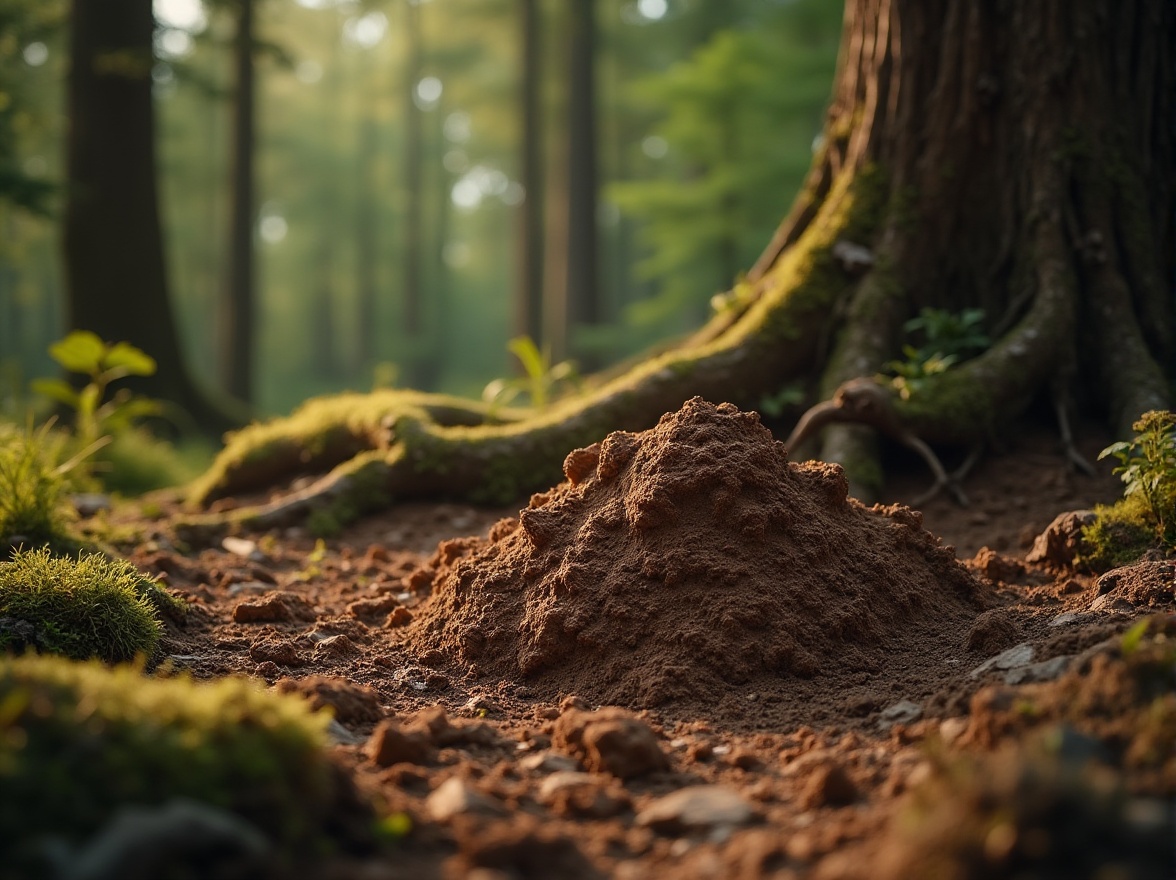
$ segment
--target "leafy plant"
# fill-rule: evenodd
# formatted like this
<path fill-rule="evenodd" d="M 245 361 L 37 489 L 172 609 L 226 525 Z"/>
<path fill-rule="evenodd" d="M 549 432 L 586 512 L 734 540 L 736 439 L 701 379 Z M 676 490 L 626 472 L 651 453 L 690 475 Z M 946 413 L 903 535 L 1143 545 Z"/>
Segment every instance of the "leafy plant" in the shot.
<path fill-rule="evenodd" d="M 885 369 L 892 374 L 888 382 L 904 400 L 919 391 L 926 379 L 944 372 L 957 363 L 987 349 L 992 342 L 983 329 L 985 313 L 980 309 L 967 309 L 957 314 L 939 309 L 923 308 L 918 315 L 904 323 L 904 332 L 922 339 L 922 345 L 905 344 L 902 349 L 904 359 L 891 361 Z"/>
<path fill-rule="evenodd" d="M 577 385 L 579 380 L 575 365 L 571 360 L 552 365 L 550 352 L 546 350 L 541 351 L 530 337 L 522 336 L 509 340 L 507 348 L 517 357 L 525 372 L 525 376 L 509 379 L 496 379 L 486 385 L 481 397 L 493 407 L 507 405 L 522 393 L 527 394 L 532 408 L 541 409 L 548 405 L 554 394 L 563 385 Z"/>
<path fill-rule="evenodd" d="M 99 553 L 80 554 L 76 558 L 52 555 L 47 547 L 34 550 L 15 552 L 9 562 L 0 562 L 0 616 L 26 622 L 32 627 L 31 641 L 36 648 L 78 660 L 96 658 L 112 663 L 152 654 L 162 633 L 159 610 L 176 611 L 185 606 L 127 562 L 111 560 Z M 10 647 L 2 641 L 10 637 L 0 634 L 0 647 Z"/>
<path fill-rule="evenodd" d="M 49 353 L 66 371 L 86 375 L 89 380 L 79 391 L 62 378 L 47 378 L 35 380 L 30 384 L 33 391 L 70 408 L 74 413 L 74 433 L 80 449 L 96 449 L 110 442 L 110 438 L 129 429 L 137 418 L 160 414 L 161 408 L 157 401 L 132 394 L 128 389 L 120 389 L 107 399 L 107 392 L 111 383 L 128 376 L 148 376 L 154 374 L 156 366 L 155 360 L 128 342 L 108 344 L 90 331 L 74 331 L 49 347 Z"/>
<path fill-rule="evenodd" d="M 311 712 L 304 701 L 266 691 L 258 682 L 237 677 L 201 684 L 184 677 L 152 679 L 133 666 L 108 668 L 96 663 L 71 663 L 58 658 L 27 656 L 0 662 L 0 824 L 8 844 L 0 876 L 48 876 L 42 863 L 51 838 L 76 846 L 107 825 L 122 807 L 160 807 L 177 799 L 189 799 L 235 815 L 281 847 L 281 853 L 317 855 L 340 839 L 369 836 L 375 823 L 372 809 L 327 755 L 325 730 L 330 714 Z M 167 876 L 206 876 L 190 869 L 165 872 Z M 26 868 L 9 875 L 15 864 Z"/>
<path fill-rule="evenodd" d="M 1124 497 L 1139 495 L 1144 499 L 1150 519 L 1155 529 L 1155 537 L 1166 550 L 1176 547 L 1176 421 L 1176 414 L 1170 411 L 1153 410 L 1145 413 L 1132 426 L 1137 435 L 1133 440 L 1114 443 L 1100 452 L 1099 460 L 1111 456 L 1120 462 L 1113 472 L 1121 477 L 1126 486 Z"/>

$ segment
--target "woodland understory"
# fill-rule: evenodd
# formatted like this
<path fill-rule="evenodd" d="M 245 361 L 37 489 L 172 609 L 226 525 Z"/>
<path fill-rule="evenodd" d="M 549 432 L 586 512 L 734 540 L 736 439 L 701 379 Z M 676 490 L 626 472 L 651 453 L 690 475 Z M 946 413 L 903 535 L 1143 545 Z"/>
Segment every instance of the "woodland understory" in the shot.
<path fill-rule="evenodd" d="M 717 303 L 712 319 L 694 335 L 625 368 L 591 378 L 583 391 L 539 411 L 499 409 L 442 396 L 396 390 L 312 400 L 290 417 L 238 431 L 190 498 L 201 508 L 311 474 L 313 480 L 262 503 L 227 502 L 186 522 L 189 536 L 211 535 L 238 525 L 265 527 L 313 513 L 343 521 L 387 503 L 426 496 L 503 503 L 557 482 L 564 456 L 617 430 L 641 431 L 694 395 L 751 409 L 790 388 L 806 402 L 828 401 L 817 420 L 826 427 L 819 445 L 800 449 L 845 466 L 854 495 L 871 500 L 880 490 L 879 432 L 912 446 L 945 444 L 969 449 L 998 438 L 1004 426 L 1033 404 L 1052 401 L 1068 449 L 1068 418 L 1077 405 L 1099 409 L 1119 437 L 1142 412 L 1170 405 L 1169 371 L 1176 348 L 1170 292 L 1172 217 L 1172 50 L 1173 12 L 1156 3 L 1047 3 L 996 10 L 957 4 L 944 8 L 894 0 L 865 0 L 848 4 L 839 71 L 821 143 L 802 192 L 758 262 Z M 904 322 L 923 309 L 982 309 L 990 346 L 978 356 L 921 380 L 913 393 L 898 395 L 878 375 L 902 351 Z M 1053 55 L 1040 52 L 1043 43 L 1066 47 Z"/>

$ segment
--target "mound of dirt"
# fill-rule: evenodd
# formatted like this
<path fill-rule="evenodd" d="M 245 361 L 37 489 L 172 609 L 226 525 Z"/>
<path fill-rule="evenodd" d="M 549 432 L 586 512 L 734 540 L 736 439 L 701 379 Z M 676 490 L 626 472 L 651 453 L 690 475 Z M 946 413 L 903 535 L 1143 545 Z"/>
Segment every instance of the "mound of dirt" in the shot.
<path fill-rule="evenodd" d="M 983 587 L 955 560 L 953 551 L 921 528 L 921 514 L 901 506 L 867 508 L 849 497 L 841 467 L 825 463 L 790 464 L 784 448 L 760 423 L 758 415 L 695 398 L 647 432 L 613 432 L 603 442 L 571 453 L 563 464 L 567 482 L 532 498 L 528 509 L 494 527 L 487 538 L 444 543 L 434 558 L 433 593 L 404 633 L 407 644 L 425 663 L 462 665 L 475 676 L 512 680 L 552 694 L 575 693 L 606 703 L 648 707 L 675 701 L 712 702 L 736 685 L 778 689 L 789 682 L 850 673 L 867 678 L 903 649 L 897 643 L 914 631 L 960 648 L 970 622 L 984 604 Z"/>

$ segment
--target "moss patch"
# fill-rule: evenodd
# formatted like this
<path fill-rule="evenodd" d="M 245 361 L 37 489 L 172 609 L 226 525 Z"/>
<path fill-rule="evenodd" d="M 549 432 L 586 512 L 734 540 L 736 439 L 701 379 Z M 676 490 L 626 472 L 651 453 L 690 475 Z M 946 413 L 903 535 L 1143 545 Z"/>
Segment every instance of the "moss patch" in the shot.
<path fill-rule="evenodd" d="M 98 553 L 82 554 L 77 557 L 54 557 L 47 548 L 16 552 L 9 562 L 0 562 L 0 616 L 26 622 L 33 627 L 32 643 L 38 649 L 76 659 L 98 658 L 107 662 L 125 661 L 154 652 L 162 630 L 159 611 L 174 613 L 184 605 L 125 561 L 113 561 Z M 0 632 L 0 647 L 13 648 L 13 637 Z"/>
<path fill-rule="evenodd" d="M 76 844 L 107 823 L 122 805 L 152 806 L 182 796 L 238 815 L 289 852 L 321 852 L 330 847 L 336 822 L 355 823 L 355 815 L 339 816 L 363 804 L 324 751 L 328 714 L 312 714 L 303 701 L 270 693 L 246 679 L 226 679 L 203 685 L 186 679 L 152 680 L 133 667 L 106 668 L 97 663 L 76 664 L 57 658 L 29 656 L 0 662 L 0 828 L 20 843 L 16 863 L 35 867 L 49 834 Z"/>
<path fill-rule="evenodd" d="M 1157 546 L 1155 525 L 1146 500 L 1140 493 L 1134 493 L 1109 506 L 1099 505 L 1095 507 L 1096 521 L 1082 530 L 1084 550 L 1078 560 L 1080 564 L 1094 571 L 1099 572 L 1133 563 L 1149 550 Z"/>
<path fill-rule="evenodd" d="M 10 424 L 0 423 L 0 542 L 32 546 L 49 545 L 62 552 L 74 552 L 80 545 L 69 531 L 71 512 L 64 500 L 65 479 L 53 462 L 52 436 L 45 430 L 34 432 L 21 430 Z M 0 543 L 0 556 L 6 547 Z"/>

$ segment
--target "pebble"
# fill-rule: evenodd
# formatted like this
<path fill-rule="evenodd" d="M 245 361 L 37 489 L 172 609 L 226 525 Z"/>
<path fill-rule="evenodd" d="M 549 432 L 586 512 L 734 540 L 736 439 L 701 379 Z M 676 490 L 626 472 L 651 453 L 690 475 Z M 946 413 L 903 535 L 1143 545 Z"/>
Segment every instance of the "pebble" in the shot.
<path fill-rule="evenodd" d="M 365 747 L 365 753 L 373 762 L 381 766 L 389 766 L 399 763 L 423 764 L 432 756 L 433 748 L 427 737 L 417 731 L 406 731 L 394 719 L 386 719 L 377 725 Z"/>
<path fill-rule="evenodd" d="M 432 792 L 426 800 L 426 807 L 431 817 L 437 822 L 445 822 L 458 815 L 474 814 L 489 815 L 501 815 L 504 811 L 503 806 L 493 799 L 479 792 L 465 781 L 455 777 L 449 779 Z"/>
<path fill-rule="evenodd" d="M 262 562 L 266 560 L 265 554 L 260 551 L 255 541 L 227 535 L 221 542 L 222 548 L 231 554 L 245 558 L 255 562 Z"/>
<path fill-rule="evenodd" d="M 754 809 L 736 792 L 721 785 L 699 785 L 686 787 L 659 798 L 638 813 L 636 820 L 637 825 L 651 828 L 659 832 L 673 834 L 697 830 L 711 830 L 721 827 L 731 828 L 749 823 L 754 816 Z"/>
<path fill-rule="evenodd" d="M 668 769 L 669 763 L 652 729 L 644 722 L 625 710 L 611 707 L 595 712 L 587 712 L 573 708 L 564 712 L 556 722 L 553 734 L 555 744 L 581 758 L 588 770 L 610 773 L 622 779 L 629 779 L 656 771 Z"/>
<path fill-rule="evenodd" d="M 1006 650 L 985 661 L 970 672 L 970 678 L 976 678 L 990 670 L 1008 670 L 1027 665 L 1032 662 L 1034 651 L 1033 646 L 1027 643 L 1022 643 Z"/>
<path fill-rule="evenodd" d="M 1051 659 L 1011 669 L 1004 675 L 1005 684 L 1014 685 L 1027 683 L 1051 681 L 1058 678 L 1068 669 L 1073 657 L 1069 655 L 1061 655 Z"/>
<path fill-rule="evenodd" d="M 880 714 L 878 722 L 878 728 L 887 729 L 895 724 L 909 724 L 919 719 L 923 713 L 922 707 L 918 704 L 907 700 L 902 700 L 884 709 Z"/>
<path fill-rule="evenodd" d="M 547 774 L 577 771 L 581 769 L 579 763 L 571 757 L 552 751 L 545 751 L 529 755 L 520 760 L 519 764 L 521 768 L 527 771 Z"/>

